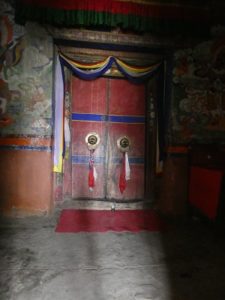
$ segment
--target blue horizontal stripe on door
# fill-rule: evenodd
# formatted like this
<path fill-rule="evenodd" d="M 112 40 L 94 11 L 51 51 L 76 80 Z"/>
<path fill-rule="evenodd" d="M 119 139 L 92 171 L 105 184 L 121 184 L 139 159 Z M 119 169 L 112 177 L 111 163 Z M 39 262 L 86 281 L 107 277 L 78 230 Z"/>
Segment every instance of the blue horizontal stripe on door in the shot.
<path fill-rule="evenodd" d="M 106 115 L 94 114 L 90 114 L 76 113 L 72 113 L 72 120 L 75 121 L 107 121 L 107 119 L 108 119 Z"/>
<path fill-rule="evenodd" d="M 145 123 L 145 117 L 143 116 L 120 116 L 111 115 L 109 116 L 109 120 L 110 122 L 121 123 Z"/>
<path fill-rule="evenodd" d="M 89 162 L 89 156 L 81 155 L 73 155 L 72 158 L 72 163 L 75 164 L 88 164 Z M 129 163 L 132 164 L 144 164 L 144 158 L 142 157 L 129 157 Z M 98 156 L 94 157 L 94 162 L 97 164 L 102 164 L 104 161 L 104 157 L 101 157 Z M 112 163 L 116 164 L 120 164 L 122 160 L 122 155 L 121 158 L 117 157 L 113 157 L 112 159 Z"/>
<path fill-rule="evenodd" d="M 144 164 L 144 158 L 142 157 L 129 157 L 129 163 L 132 164 Z M 112 160 L 112 161 L 114 164 L 118 164 L 121 163 L 122 160 L 122 156 L 121 158 L 117 157 L 113 157 Z"/>
<path fill-rule="evenodd" d="M 90 114 L 76 113 L 72 113 L 72 120 L 75 121 L 95 121 L 100 122 L 109 121 L 113 123 L 145 123 L 145 117 L 143 116 L 120 116 L 112 115 L 106 116 L 108 115 L 94 114 Z"/>
<path fill-rule="evenodd" d="M 89 158 L 90 158 L 89 156 L 81 155 L 73 155 L 72 158 L 72 163 L 75 164 L 88 164 L 89 162 Z M 94 162 L 98 164 L 100 164 L 104 162 L 104 157 L 100 157 L 96 156 L 95 158 L 94 156 Z"/>

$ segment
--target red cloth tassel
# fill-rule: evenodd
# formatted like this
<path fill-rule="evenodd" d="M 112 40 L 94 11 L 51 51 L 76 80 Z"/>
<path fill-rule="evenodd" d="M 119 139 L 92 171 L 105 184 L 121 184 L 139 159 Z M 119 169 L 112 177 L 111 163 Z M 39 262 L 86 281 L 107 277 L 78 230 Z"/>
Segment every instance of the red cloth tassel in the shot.
<path fill-rule="evenodd" d="M 126 174 L 125 169 L 125 153 L 123 153 L 123 158 L 121 170 L 119 184 L 120 192 L 123 193 L 126 188 L 126 177 L 124 176 L 126 176 L 125 172 Z"/>
<path fill-rule="evenodd" d="M 95 180 L 94 177 L 94 173 L 93 166 L 89 168 L 89 169 L 88 184 L 89 188 L 93 189 L 94 187 Z"/>
<path fill-rule="evenodd" d="M 89 168 L 88 181 L 88 185 L 90 190 L 92 191 L 95 185 L 96 175 L 95 169 L 94 166 L 94 150 L 90 150 Z"/>

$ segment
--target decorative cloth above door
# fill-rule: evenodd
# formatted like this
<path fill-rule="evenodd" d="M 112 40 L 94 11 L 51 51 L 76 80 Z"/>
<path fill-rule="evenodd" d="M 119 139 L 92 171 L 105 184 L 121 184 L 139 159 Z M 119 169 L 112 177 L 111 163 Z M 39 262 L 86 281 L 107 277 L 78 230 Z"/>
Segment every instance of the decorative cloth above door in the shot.
<path fill-rule="evenodd" d="M 155 34 L 171 35 L 172 34 L 201 35 L 209 34 L 211 25 L 215 20 L 220 21 L 219 12 L 224 11 L 211 3 L 214 1 L 204 0 L 199 1 L 191 0 L 134 0 L 130 1 L 126 0 L 16 0 L 15 18 L 17 23 L 24 24 L 28 21 L 35 21 L 39 23 L 65 27 L 96 27 L 101 30 L 105 28 L 111 29 L 118 27 L 123 29 L 134 30 L 140 32 L 148 32 Z"/>
<path fill-rule="evenodd" d="M 90 80 L 95 79 L 105 74 L 112 66 L 114 64 L 123 75 L 128 79 L 136 83 L 141 82 L 146 79 L 152 76 L 156 72 L 158 71 L 162 63 L 158 63 L 151 66 L 143 66 L 145 67 L 137 66 L 131 66 L 117 58 L 111 56 L 100 62 L 90 64 L 77 62 L 67 57 L 60 53 L 59 56 L 62 65 L 64 65 L 69 68 L 72 73 L 82 79 L 86 80 Z"/>

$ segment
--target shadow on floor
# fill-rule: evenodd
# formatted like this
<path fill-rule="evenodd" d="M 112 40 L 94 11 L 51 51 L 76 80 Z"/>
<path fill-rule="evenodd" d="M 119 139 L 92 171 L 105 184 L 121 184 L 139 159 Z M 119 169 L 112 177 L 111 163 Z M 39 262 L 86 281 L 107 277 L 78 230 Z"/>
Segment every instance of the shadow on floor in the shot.
<path fill-rule="evenodd" d="M 224 255 L 225 251 L 224 226 L 223 224 L 218 225 L 210 223 L 200 219 L 191 219 L 183 221 L 174 222 L 174 219 L 171 223 L 171 229 L 165 234 L 161 234 L 162 247 L 164 252 L 165 264 L 168 274 L 170 294 L 169 300 L 198 300 L 202 299 L 206 300 L 221 299 L 219 300 L 225 299 L 225 290 L 224 286 L 225 278 L 225 259 Z"/>

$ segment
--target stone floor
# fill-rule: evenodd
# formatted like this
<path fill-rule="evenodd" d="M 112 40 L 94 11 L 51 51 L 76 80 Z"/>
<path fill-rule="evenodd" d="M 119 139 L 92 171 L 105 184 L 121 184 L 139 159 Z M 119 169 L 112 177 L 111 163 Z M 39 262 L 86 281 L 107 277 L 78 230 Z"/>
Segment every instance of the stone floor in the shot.
<path fill-rule="evenodd" d="M 225 300 L 225 236 L 223 230 L 210 226 L 198 220 L 189 220 L 170 223 L 168 231 L 163 233 L 151 233 L 147 232 L 135 233 L 90 233 L 70 234 L 54 233 L 59 211 L 50 217 L 2 218 L 0 224 L 0 300 L 7 300 L 154 300 Z"/>

